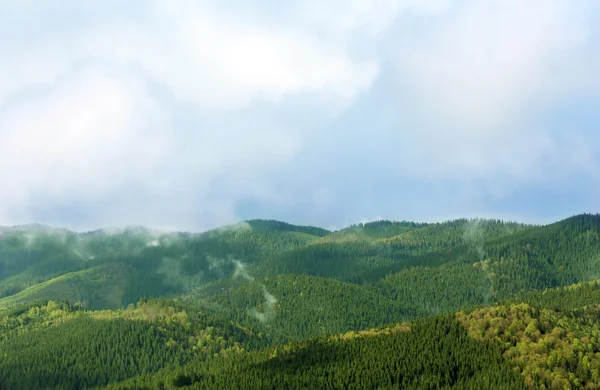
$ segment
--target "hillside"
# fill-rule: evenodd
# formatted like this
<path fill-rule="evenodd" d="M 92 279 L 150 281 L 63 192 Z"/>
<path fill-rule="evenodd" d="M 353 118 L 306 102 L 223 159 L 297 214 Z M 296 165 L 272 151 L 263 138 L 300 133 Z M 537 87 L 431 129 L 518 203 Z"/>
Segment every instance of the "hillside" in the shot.
<path fill-rule="evenodd" d="M 355 224 L 350 226 L 323 236 L 320 240 L 314 241 L 319 243 L 332 242 L 341 242 L 368 239 L 377 239 L 394 237 L 395 236 L 428 226 L 428 224 L 405 221 L 398 222 L 385 220 L 381 220 L 372 222 Z"/>
<path fill-rule="evenodd" d="M 80 234 L 36 225 L 5 229 L 0 239 L 0 267 L 2 271 L 0 309 L 42 298 L 84 303 L 93 308 L 119 308 L 138 301 L 142 297 L 175 297 L 208 288 L 213 284 L 221 285 L 221 293 L 249 281 L 240 275 L 240 268 L 251 278 L 277 277 L 281 275 L 304 275 L 337 280 L 367 287 L 359 294 L 378 294 L 378 299 L 400 307 L 400 312 L 411 317 L 446 312 L 504 300 L 532 290 L 557 287 L 585 281 L 600 271 L 600 218 L 596 215 L 581 215 L 546 226 L 532 226 L 493 220 L 458 220 L 433 224 L 382 221 L 352 226 L 337 232 L 267 220 L 254 220 L 198 234 L 159 232 L 140 227 L 102 230 Z M 255 302 L 248 302 L 245 308 L 224 308 L 246 312 L 255 307 Z M 333 292 L 338 285 L 331 282 Z"/>
<path fill-rule="evenodd" d="M 76 388 L 111 385 L 121 388 L 146 386 L 150 388 L 190 386 L 194 388 L 279 387 L 396 388 L 429 388 L 434 387 L 481 388 L 485 382 L 500 388 L 594 388 L 598 383 L 599 324 L 600 286 L 600 216 L 584 214 L 541 227 L 497 220 L 465 219 L 429 224 L 383 221 L 354 225 L 336 232 L 310 226 L 299 226 L 272 220 L 251 220 L 201 233 L 163 232 L 137 227 L 78 233 L 37 225 L 2 228 L 0 241 L 0 355 L 5 357 L 0 364 L 0 388 Z"/>
<path fill-rule="evenodd" d="M 561 311 L 520 303 L 483 307 L 470 311 L 426 318 L 385 327 L 312 339 L 221 358 L 207 364 L 192 363 L 173 370 L 162 370 L 156 374 L 137 377 L 111 387 L 112 389 L 139 388 L 160 388 L 171 385 L 177 388 L 204 389 L 237 387 L 252 388 L 407 388 L 414 389 L 437 388 L 496 389 L 543 388 L 597 388 L 600 384 L 600 321 L 600 300 L 597 295 L 593 306 L 572 308 Z M 599 281 L 546 292 L 538 295 L 559 294 L 567 300 L 570 295 L 575 300 L 588 285 L 596 291 Z"/>
<path fill-rule="evenodd" d="M 36 226 L 23 226 L 5 229 L 0 238 L 0 308 L 41 298 L 92 302 L 94 308 L 118 308 L 137 301 L 142 297 L 175 296 L 189 291 L 211 281 L 231 277 L 235 270 L 235 259 L 240 258 L 247 262 L 254 262 L 265 257 L 303 246 L 319 237 L 310 233 L 321 235 L 328 234 L 324 229 L 297 226 L 274 221 L 255 220 L 198 234 L 157 232 L 141 227 L 131 227 L 120 229 L 106 229 L 78 234 L 64 230 Z M 116 287 L 112 290 L 102 290 L 106 283 Z"/>
<path fill-rule="evenodd" d="M 363 329 L 413 318 L 418 315 L 400 302 L 391 300 L 370 289 L 360 286 L 335 280 L 305 275 L 282 275 L 273 277 L 260 278 L 212 295 L 202 291 L 185 298 L 185 302 L 198 305 L 201 309 L 233 320 L 260 333 L 269 334 L 273 341 L 282 342 Z"/>
<path fill-rule="evenodd" d="M 457 313 L 457 318 L 468 331 L 472 338 L 501 346 L 504 358 L 511 363 L 514 372 L 520 373 L 528 387 L 564 388 L 600 388 L 600 360 L 598 354 L 600 350 L 600 313 L 597 307 L 579 311 L 562 313 L 546 309 L 540 309 L 523 303 L 506 306 L 497 306 L 479 309 L 467 314 L 461 312 Z"/>
<path fill-rule="evenodd" d="M 349 334 L 331 338 L 322 338 L 270 348 L 233 357 L 219 358 L 208 364 L 190 364 L 174 371 L 163 371 L 155 375 L 137 378 L 109 388 L 114 389 L 147 388 L 156 389 L 172 386 L 176 388 L 203 389 L 243 388 L 248 389 L 280 388 L 297 389 L 309 388 L 346 389 L 394 388 L 413 389 L 448 388 L 473 389 L 491 388 L 498 389 L 525 389 L 524 385 L 519 376 L 502 357 L 501 350 L 496 346 L 479 342 L 469 337 L 466 331 L 452 317 L 415 321 L 409 326 L 401 326 L 367 332 L 363 334 Z"/>
<path fill-rule="evenodd" d="M 219 319 L 182 307 L 171 301 L 159 300 L 139 303 L 124 310 L 114 311 L 91 311 L 67 304 L 50 301 L 25 306 L 0 314 L 0 352 L 3 358 L 0 362 L 0 389 L 86 388 L 123 380 L 141 373 L 150 373 L 165 367 L 177 367 L 193 360 L 202 361 L 217 355 L 239 354 L 246 348 L 262 345 L 262 341 L 251 332 L 236 326 L 229 321 Z"/>
<path fill-rule="evenodd" d="M 314 241 L 309 245 L 268 258 L 255 268 L 255 272 L 262 275 L 292 274 L 299 273 L 334 278 L 349 282 L 362 284 L 374 282 L 390 274 L 414 266 L 439 266 L 448 262 L 467 261 L 472 263 L 481 259 L 486 242 L 497 237 L 507 237 L 531 228 L 531 226 L 492 220 L 468 220 L 464 219 L 437 224 L 393 223 L 385 221 L 347 228 Z"/>
<path fill-rule="evenodd" d="M 79 302 L 88 307 L 98 309 L 109 307 L 119 307 L 123 305 L 127 291 L 135 283 L 134 270 L 129 266 L 119 263 L 111 263 L 80 271 L 71 272 L 27 288 L 13 295 L 0 299 L 0 309 L 13 307 L 22 304 L 50 298 L 55 300 Z"/>

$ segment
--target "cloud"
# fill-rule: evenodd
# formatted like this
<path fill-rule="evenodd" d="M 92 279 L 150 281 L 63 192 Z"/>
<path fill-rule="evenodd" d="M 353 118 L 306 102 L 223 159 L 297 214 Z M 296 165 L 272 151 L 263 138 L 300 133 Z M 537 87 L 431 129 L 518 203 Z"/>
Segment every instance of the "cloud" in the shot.
<path fill-rule="evenodd" d="M 556 105 L 582 95 L 600 93 L 600 83 L 591 75 L 600 64 L 600 58 L 592 49 L 598 36 L 593 23 L 589 20 L 590 10 L 595 4 L 588 1 L 576 3 L 561 0 L 520 2 L 512 1 L 469 1 L 452 3 L 423 18 L 399 21 L 386 49 L 390 59 L 389 67 L 397 86 L 402 89 L 401 110 L 405 115 L 404 122 L 411 130 L 399 131 L 410 146 L 405 156 L 414 163 L 403 173 L 434 178 L 469 179 L 504 175 L 520 180 L 537 180 L 549 172 L 541 172 L 548 162 L 556 159 L 578 170 L 582 161 L 571 150 L 580 146 L 585 129 L 569 129 L 568 144 L 563 143 L 561 131 L 544 122 L 543 117 Z"/>
<path fill-rule="evenodd" d="M 263 25 L 242 14 L 230 19 L 232 11 L 208 3 L 151 1 L 135 13 L 128 7 L 114 4 L 47 7 L 35 2 L 5 4 L 4 36 L 17 36 L 14 41 L 0 39 L 0 49 L 6 54 L 0 62 L 0 132 L 2 200 L 0 219 L 10 224 L 39 218 L 39 210 L 70 203 L 89 208 L 110 203 L 110 209 L 97 214 L 88 210 L 86 218 L 97 224 L 116 224 L 128 221 L 198 229 L 235 221 L 235 202 L 242 196 L 274 197 L 260 180 L 260 172 L 271 164 L 288 161 L 296 155 L 306 133 L 293 131 L 293 124 L 246 110 L 259 102 L 274 104 L 291 95 L 312 94 L 321 104 L 334 109 L 350 104 L 359 92 L 369 86 L 377 73 L 377 62 L 370 58 L 355 60 L 346 49 L 345 41 L 321 39 L 304 26 L 290 26 L 274 23 Z M 31 37 L 24 25 L 36 25 L 36 33 Z M 9 14 L 27 23 L 11 24 Z"/>
<path fill-rule="evenodd" d="M 6 68 L 18 75 L 14 83 L 31 82 L 46 83 L 67 70 L 73 61 L 86 58 L 101 58 L 125 65 L 134 65 L 149 75 L 152 79 L 167 85 L 178 99 L 211 109 L 227 109 L 243 107 L 256 98 L 274 102 L 288 95 L 307 92 L 320 94 L 335 101 L 350 102 L 359 91 L 369 86 L 377 72 L 377 63 L 371 59 L 355 61 L 346 51 L 345 42 L 322 40 L 303 25 L 298 28 L 270 23 L 263 25 L 246 16 L 232 18 L 233 7 L 220 8 L 213 3 L 184 1 L 176 3 L 164 1 L 152 1 L 144 4 L 136 17 L 116 5 L 78 6 L 72 11 L 79 17 L 89 18 L 88 14 L 95 12 L 105 17 L 90 20 L 90 25 L 75 31 L 59 31 L 28 46 L 26 51 L 5 43 L 12 52 L 17 52 L 16 60 L 9 61 Z M 9 83 L 4 89 L 13 90 L 19 87 Z M 39 66 L 40 60 L 44 60 L 44 67 Z"/>
<path fill-rule="evenodd" d="M 262 283 L 261 286 L 264 299 L 264 303 L 261 304 L 262 311 L 258 311 L 256 307 L 248 310 L 248 313 L 256 318 L 262 323 L 265 324 L 274 319 L 276 315 L 275 306 L 278 301 L 266 288 Z"/>
<path fill-rule="evenodd" d="M 590 79 L 577 83 L 580 72 L 589 74 L 595 64 L 587 62 L 584 50 L 590 36 L 591 25 L 585 22 L 591 3 L 583 1 L 576 6 L 565 0 L 519 2 L 514 0 L 484 2 L 468 1 L 448 9 L 441 15 L 423 21 L 423 32 L 415 39 L 401 40 L 400 47 L 405 50 L 395 50 L 398 80 L 415 92 L 418 103 L 434 109 L 441 120 L 450 120 L 458 125 L 455 131 L 476 132 L 481 128 L 499 131 L 503 125 L 528 112 L 534 107 L 574 90 L 587 87 Z"/>
<path fill-rule="evenodd" d="M 262 290 L 264 301 L 261 305 L 261 311 L 258 311 L 258 308 L 252 308 L 248 309 L 248 313 L 259 320 L 261 323 L 265 324 L 271 320 L 276 316 L 275 305 L 278 301 L 276 297 L 269 292 L 263 283 L 258 283 Z M 244 263 L 238 260 L 231 260 L 235 266 L 235 270 L 233 276 L 234 279 L 240 277 L 250 282 L 256 280 L 248 272 Z"/>
<path fill-rule="evenodd" d="M 263 122 L 264 128 L 253 128 L 252 124 L 230 121 L 220 129 L 221 117 L 205 122 L 206 128 L 181 131 L 178 127 L 173 104 L 161 97 L 143 77 L 118 67 L 92 62 L 78 65 L 65 76 L 58 77 L 52 85 L 39 87 L 13 100 L 0 109 L 0 181 L 3 189 L 0 193 L 0 219 L 9 223 L 25 222 L 36 218 L 32 211 L 44 207 L 38 203 L 60 205 L 66 203 L 85 204 L 96 224 L 109 225 L 137 222 L 167 228 L 205 228 L 237 220 L 234 214 L 235 190 L 253 180 L 253 169 L 276 162 L 285 161 L 294 154 L 298 142 L 293 134 L 277 133 L 282 127 L 268 127 L 268 121 Z M 215 194 L 210 184 L 226 176 L 219 188 L 227 193 Z M 97 214 L 91 209 L 105 202 L 111 203 Z M 198 204 L 202 205 L 199 211 L 191 210 Z"/>
<path fill-rule="evenodd" d="M 117 188 L 132 180 L 152 182 L 154 171 L 158 168 L 157 163 L 170 152 L 170 140 L 167 136 L 169 123 L 161 106 L 149 96 L 144 84 L 133 77 L 93 66 L 74 70 L 70 77 L 57 79 L 53 85 L 41 88 L 15 100 L 1 109 L 0 178 L 4 188 L 0 195 L 3 205 L 28 207 L 32 196 L 42 193 L 50 200 L 72 196 L 90 199 L 112 188 Z"/>
<path fill-rule="evenodd" d="M 235 270 L 233 276 L 233 278 L 241 277 L 245 279 L 246 280 L 251 281 L 255 279 L 250 275 L 246 269 L 246 264 L 245 264 L 238 260 L 233 260 L 233 262 L 235 266 Z"/>
<path fill-rule="evenodd" d="M 597 6 L 593 1 L 535 0 L 525 3 L 516 1 L 376 0 L 293 1 L 275 4 L 254 0 L 242 4 L 162 0 L 100 3 L 31 1 L 3 2 L 0 6 L 0 189 L 0 224 L 40 221 L 82 229 L 133 223 L 168 228 L 200 230 L 237 221 L 241 205 L 255 202 L 272 205 L 259 217 L 269 217 L 277 210 L 287 210 L 299 218 L 315 214 L 315 224 L 336 225 L 368 215 L 388 214 L 386 208 L 358 197 L 381 193 L 357 188 L 356 171 L 378 183 L 397 181 L 399 187 L 441 180 L 498 198 L 509 197 L 513 189 L 527 183 L 554 183 L 579 171 L 591 178 L 597 170 L 598 138 L 588 129 L 549 122 L 548 115 L 569 100 L 599 97 L 600 86 L 594 73 L 599 66 Z M 315 208 L 313 214 L 298 211 L 298 206 Z M 429 207 L 411 209 L 429 213 Z"/>

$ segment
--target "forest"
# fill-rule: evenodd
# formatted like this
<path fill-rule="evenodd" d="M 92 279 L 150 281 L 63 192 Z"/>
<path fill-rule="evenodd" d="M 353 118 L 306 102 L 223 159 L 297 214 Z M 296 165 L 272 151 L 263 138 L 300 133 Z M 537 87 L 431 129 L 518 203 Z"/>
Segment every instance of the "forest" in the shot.
<path fill-rule="evenodd" d="M 584 214 L 543 226 L 488 219 L 461 219 L 437 223 L 381 221 L 353 225 L 337 231 L 270 220 L 251 220 L 201 233 L 163 232 L 137 226 L 79 233 L 41 225 L 0 227 L 0 389 L 62 389 L 97 388 L 126 389 L 195 388 L 199 389 L 258 388 L 408 388 L 527 389 L 600 388 L 600 215 Z"/>

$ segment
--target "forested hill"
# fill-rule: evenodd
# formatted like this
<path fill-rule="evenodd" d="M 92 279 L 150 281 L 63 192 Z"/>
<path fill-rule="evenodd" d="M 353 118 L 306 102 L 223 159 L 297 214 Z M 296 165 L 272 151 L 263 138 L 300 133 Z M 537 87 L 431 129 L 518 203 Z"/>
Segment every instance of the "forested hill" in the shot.
<path fill-rule="evenodd" d="M 581 215 L 546 226 L 534 226 L 496 220 L 462 219 L 434 224 L 382 221 L 356 225 L 334 232 L 315 227 L 298 226 L 273 220 L 252 220 L 198 234 L 155 231 L 141 227 L 101 230 L 82 234 L 38 225 L 28 225 L 3 229 L 0 238 L 0 309 L 42 298 L 77 301 L 90 308 L 119 308 L 138 301 L 142 297 L 171 297 L 193 294 L 216 284 L 225 289 L 234 288 L 255 278 L 283 275 L 317 276 L 358 285 L 402 304 L 408 312 L 429 314 L 502 300 L 529 290 L 557 287 L 588 280 L 600 275 L 599 216 Z"/>
<path fill-rule="evenodd" d="M 489 382 L 494 388 L 595 386 L 600 375 L 596 363 L 600 352 L 597 309 L 600 305 L 600 215 L 584 214 L 543 226 L 487 219 L 461 219 L 437 223 L 379 221 L 354 225 L 337 231 L 270 220 L 251 220 L 201 233 L 165 232 L 135 226 L 79 233 L 37 224 L 0 228 L 0 357 L 0 388 L 78 388 L 111 385 L 123 388 L 158 387 L 236 388 L 252 377 L 247 387 L 420 388 L 444 387 L 479 388 Z"/>

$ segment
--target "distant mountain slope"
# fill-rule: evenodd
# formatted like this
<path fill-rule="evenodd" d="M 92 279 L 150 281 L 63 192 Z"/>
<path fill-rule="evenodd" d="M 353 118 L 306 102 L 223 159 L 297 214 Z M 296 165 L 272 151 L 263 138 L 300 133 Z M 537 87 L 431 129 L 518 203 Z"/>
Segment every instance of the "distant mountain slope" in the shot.
<path fill-rule="evenodd" d="M 313 236 L 322 237 L 327 235 L 331 233 L 331 232 L 325 229 L 317 227 L 311 226 L 307 226 L 293 225 L 282 221 L 270 220 L 255 219 L 246 221 L 249 224 L 253 231 L 262 230 L 273 230 L 283 232 L 283 231 L 296 232 L 308 234 Z"/>
<path fill-rule="evenodd" d="M 371 238 L 366 234 L 355 235 L 352 231 L 356 228 L 349 228 L 349 234 L 337 232 L 314 241 L 309 245 L 301 247 L 269 257 L 253 268 L 253 272 L 258 275 L 299 274 L 298 273 L 334 278 L 344 281 L 361 284 L 375 282 L 390 274 L 415 266 L 428 266 L 433 267 L 452 262 L 466 262 L 471 264 L 481 259 L 486 241 L 496 237 L 509 236 L 531 228 L 531 226 L 492 220 L 468 220 L 464 219 L 437 224 L 415 224 L 404 222 L 395 224 L 386 222 L 376 223 L 368 229 L 376 230 L 375 226 L 394 227 L 383 232 L 397 231 L 408 229 L 408 231 L 389 238 Z M 337 239 L 335 234 L 341 234 Z"/>
<path fill-rule="evenodd" d="M 499 235 L 488 240 L 481 240 L 477 244 L 461 245 L 437 253 L 445 258 L 445 262 L 438 267 L 411 267 L 389 275 L 373 285 L 384 295 L 431 313 L 456 310 L 522 296 L 529 291 L 563 286 L 597 277 L 600 266 L 600 242 L 598 238 L 600 227 L 598 216 L 585 215 L 572 218 L 549 226 L 523 229 L 511 234 Z"/>
<path fill-rule="evenodd" d="M 332 233 L 316 227 L 298 226 L 272 220 L 252 220 L 198 234 L 158 232 L 141 227 L 102 230 L 80 234 L 36 225 L 5 229 L 0 237 L 0 304 L 6 306 L 46 297 L 76 301 L 85 300 L 93 307 L 118 307 L 137 301 L 141 297 L 175 296 L 188 293 L 204 285 L 218 281 L 226 288 L 237 283 L 234 279 L 242 266 L 253 277 L 303 274 L 374 287 L 373 291 L 415 313 L 436 313 L 505 300 L 531 290 L 557 287 L 588 280 L 600 275 L 600 217 L 596 215 L 580 215 L 546 226 L 533 226 L 495 220 L 465 219 L 433 224 L 381 221 L 355 226 Z M 127 270 L 113 273 L 109 264 L 121 264 Z M 91 279 L 105 280 L 107 288 Z"/>
<path fill-rule="evenodd" d="M 277 342 L 307 338 L 325 334 L 331 334 L 377 326 L 376 325 L 402 321 L 419 315 L 409 307 L 380 295 L 368 288 L 335 280 L 305 275 L 281 275 L 273 277 L 255 279 L 250 282 L 211 295 L 200 292 L 185 298 L 186 303 L 200 302 L 203 309 L 231 319 L 258 332 L 267 333 Z"/>
<path fill-rule="evenodd" d="M 588 215 L 577 216 L 546 226 L 524 230 L 512 235 L 492 239 L 483 246 L 483 255 L 481 261 L 473 265 L 488 273 L 492 281 L 494 295 L 500 300 L 525 291 L 563 286 L 600 277 L 600 215 Z"/>
<path fill-rule="evenodd" d="M 0 299 L 0 310 L 43 299 L 49 299 L 76 302 L 83 302 L 91 308 L 117 308 L 122 306 L 126 290 L 134 275 L 132 267 L 119 263 L 111 263 L 84 270 L 65 274 L 45 282 L 30 287 L 14 295 Z"/>
<path fill-rule="evenodd" d="M 94 307 L 116 307 L 137 301 L 142 296 L 155 297 L 183 293 L 210 281 L 231 277 L 235 269 L 234 260 L 240 258 L 247 262 L 255 262 L 269 256 L 302 246 L 319 237 L 308 233 L 321 235 L 329 233 L 323 229 L 290 225 L 282 222 L 257 220 L 226 227 L 198 234 L 159 232 L 142 227 L 133 227 L 105 229 L 79 234 L 64 230 L 35 225 L 6 228 L 0 236 L 0 299 L 0 305 L 23 303 L 41 296 L 75 301 L 86 300 Z M 85 283 L 85 279 L 91 277 L 90 269 L 95 269 L 93 278 L 107 280 L 107 286 L 122 285 L 121 292 L 102 291 L 103 285 Z M 127 268 L 123 273 L 111 272 L 111 264 L 118 263 Z M 105 269 L 106 275 L 98 275 Z"/>
<path fill-rule="evenodd" d="M 39 225 L 25 226 L 5 228 L 0 235 L 0 280 L 16 275 L 24 271 L 31 266 L 47 261 L 70 257 L 68 248 L 77 238 L 75 234 L 66 230 L 50 228 Z"/>
<path fill-rule="evenodd" d="M 525 302 L 533 306 L 565 312 L 588 307 L 598 307 L 600 304 L 600 279 L 551 289 L 530 291 L 519 296 L 511 300 L 511 303 L 520 302 Z"/>
<path fill-rule="evenodd" d="M 401 234 L 428 226 L 426 223 L 418 223 L 405 221 L 399 222 L 384 220 L 380 220 L 371 222 L 356 224 L 340 230 L 331 233 L 316 241 L 317 243 L 332 242 L 340 242 L 367 239 L 389 238 Z"/>
<path fill-rule="evenodd" d="M 440 250 L 467 245 L 478 251 L 483 244 L 487 241 L 494 238 L 512 235 L 519 232 L 534 229 L 534 226 L 511 222 L 489 219 L 459 219 L 451 221 L 430 224 L 420 229 L 415 229 L 403 234 L 398 235 L 382 241 L 390 245 L 394 248 L 403 248 L 414 251 L 425 251 Z"/>
<path fill-rule="evenodd" d="M 373 286 L 381 295 L 410 307 L 416 312 L 433 315 L 491 303 L 496 299 L 492 296 L 492 283 L 487 273 L 469 264 L 460 264 L 458 265 L 443 265 L 439 267 L 411 267 L 390 275 L 374 284 Z"/>

